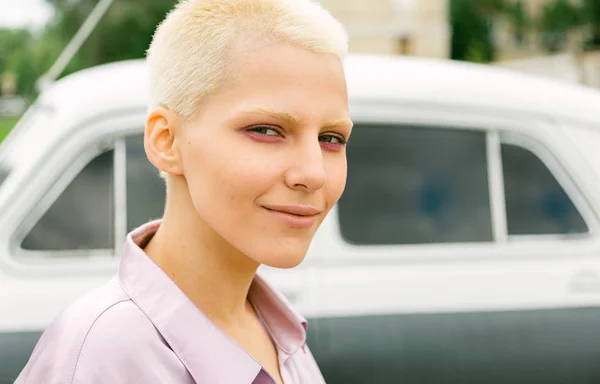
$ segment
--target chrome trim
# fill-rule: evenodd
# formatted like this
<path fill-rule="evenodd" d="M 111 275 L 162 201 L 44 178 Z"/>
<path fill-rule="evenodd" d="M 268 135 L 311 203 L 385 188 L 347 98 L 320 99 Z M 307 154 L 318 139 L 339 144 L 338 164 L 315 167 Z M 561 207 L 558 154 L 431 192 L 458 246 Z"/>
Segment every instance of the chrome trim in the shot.
<path fill-rule="evenodd" d="M 501 148 L 500 134 L 496 131 L 489 131 L 486 136 L 487 169 L 488 173 L 489 194 L 492 224 L 493 237 L 495 241 L 503 243 L 507 242 L 508 238 L 504 183 L 502 161 L 500 148 Z"/>
<path fill-rule="evenodd" d="M 114 148 L 113 172 L 114 212 L 114 239 L 115 257 L 121 258 L 122 251 L 127 229 L 127 201 L 126 184 L 127 180 L 126 169 L 126 148 L 124 138 L 120 138 L 115 141 Z"/>

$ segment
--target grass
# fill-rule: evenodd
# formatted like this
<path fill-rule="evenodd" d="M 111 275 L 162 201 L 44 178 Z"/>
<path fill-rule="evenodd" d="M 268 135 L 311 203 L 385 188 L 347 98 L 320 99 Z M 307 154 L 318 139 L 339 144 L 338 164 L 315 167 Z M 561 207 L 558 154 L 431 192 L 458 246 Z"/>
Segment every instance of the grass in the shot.
<path fill-rule="evenodd" d="M 12 118 L 0 117 L 0 142 L 2 142 L 4 138 L 5 138 L 16 123 L 18 119 L 16 118 Z"/>

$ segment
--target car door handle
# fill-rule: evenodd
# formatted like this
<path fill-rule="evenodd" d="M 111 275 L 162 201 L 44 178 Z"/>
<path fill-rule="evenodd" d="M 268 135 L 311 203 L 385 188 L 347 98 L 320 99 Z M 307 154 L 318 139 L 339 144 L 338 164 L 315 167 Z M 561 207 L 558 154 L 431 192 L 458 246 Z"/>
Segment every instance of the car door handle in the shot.
<path fill-rule="evenodd" d="M 571 278 L 569 283 L 569 287 L 570 291 L 578 293 L 600 293 L 600 272 L 592 270 L 585 270 L 576 273 Z"/>

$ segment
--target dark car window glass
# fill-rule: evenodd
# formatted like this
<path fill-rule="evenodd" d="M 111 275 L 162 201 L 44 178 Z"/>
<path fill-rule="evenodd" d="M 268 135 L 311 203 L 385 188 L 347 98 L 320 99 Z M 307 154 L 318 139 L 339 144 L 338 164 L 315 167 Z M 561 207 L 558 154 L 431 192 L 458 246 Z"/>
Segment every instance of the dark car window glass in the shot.
<path fill-rule="evenodd" d="M 577 234 L 589 232 L 586 223 L 564 190 L 541 160 L 534 154 L 525 148 L 508 144 L 502 144 L 501 151 L 504 176 L 506 206 L 508 231 L 509 235 Z"/>
<path fill-rule="evenodd" d="M 95 158 L 79 173 L 31 230 L 22 242 L 22 248 L 29 250 L 53 250 L 110 249 L 114 248 L 113 191 L 113 150 L 102 153 Z"/>
<path fill-rule="evenodd" d="M 163 180 L 159 176 L 158 171 L 149 161 L 144 150 L 143 141 L 143 135 L 135 135 L 126 138 L 126 151 L 127 155 L 126 159 L 127 169 L 127 226 L 129 231 L 151 220 L 162 217 L 164 209 L 165 197 L 165 185 Z"/>
<path fill-rule="evenodd" d="M 476 131 L 404 126 L 364 125 L 357 124 L 353 131 L 347 150 L 348 162 L 348 178 L 345 192 L 339 202 L 339 217 L 342 236 L 348 241 L 357 244 L 404 244 L 493 241 L 487 173 L 485 133 Z"/>

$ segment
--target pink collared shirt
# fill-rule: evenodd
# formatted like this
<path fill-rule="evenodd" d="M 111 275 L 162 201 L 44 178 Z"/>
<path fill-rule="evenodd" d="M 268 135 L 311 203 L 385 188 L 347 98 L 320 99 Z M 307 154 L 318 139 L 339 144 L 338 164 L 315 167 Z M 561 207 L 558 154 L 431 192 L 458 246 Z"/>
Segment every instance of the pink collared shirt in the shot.
<path fill-rule="evenodd" d="M 204 384 L 259 384 L 274 383 L 273 379 L 261 365 L 206 317 L 177 286 L 141 249 L 158 228 L 160 220 L 142 226 L 128 235 L 118 275 L 105 285 L 80 299 L 63 311 L 41 336 L 26 366 L 14 384 L 189 384 L 193 383 Z M 281 374 L 286 384 L 310 383 L 317 384 L 325 382 L 306 342 L 306 321 L 289 306 L 288 302 L 257 275 L 250 289 L 249 298 L 277 347 Z"/>

